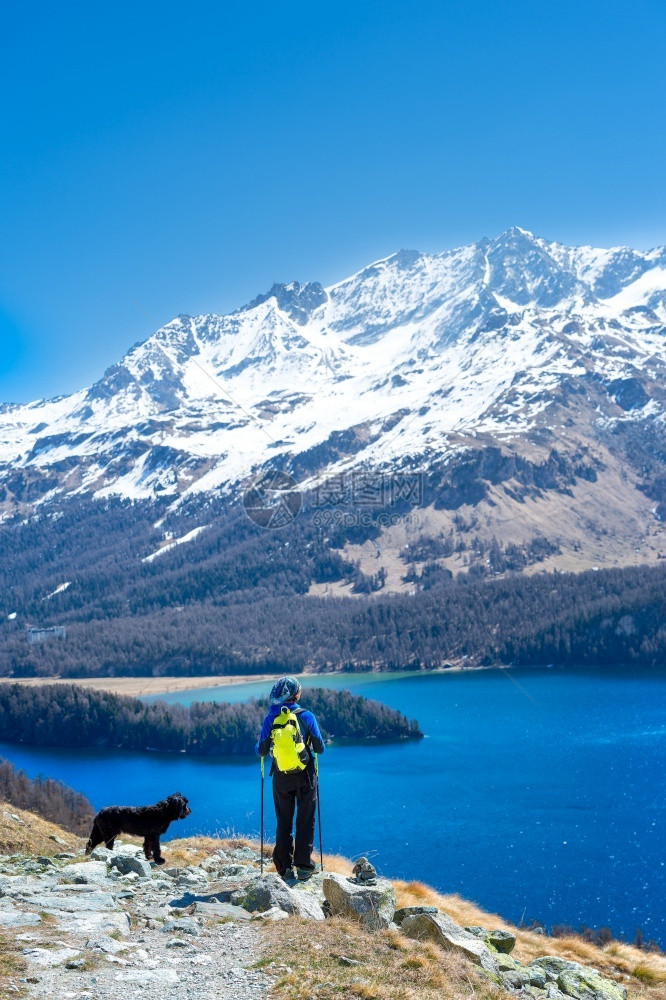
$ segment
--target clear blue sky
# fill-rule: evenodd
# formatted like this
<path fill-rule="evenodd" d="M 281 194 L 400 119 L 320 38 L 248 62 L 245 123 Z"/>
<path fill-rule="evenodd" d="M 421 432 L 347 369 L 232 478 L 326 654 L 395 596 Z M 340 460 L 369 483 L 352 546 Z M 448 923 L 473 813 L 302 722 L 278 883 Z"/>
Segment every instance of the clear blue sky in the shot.
<path fill-rule="evenodd" d="M 0 400 L 21 401 L 71 391 L 93 381 L 133 343 L 151 334 L 154 325 L 129 299 L 137 299 L 161 324 L 179 313 L 227 312 L 279 280 L 337 280 L 372 260 L 403 247 L 432 251 L 491 236 L 515 223 L 562 242 L 650 246 L 666 242 L 666 4 L 661 0 L 347 0 L 211 2 L 34 2 L 5 5 L 0 32 L 3 105 L 1 137 Z"/>

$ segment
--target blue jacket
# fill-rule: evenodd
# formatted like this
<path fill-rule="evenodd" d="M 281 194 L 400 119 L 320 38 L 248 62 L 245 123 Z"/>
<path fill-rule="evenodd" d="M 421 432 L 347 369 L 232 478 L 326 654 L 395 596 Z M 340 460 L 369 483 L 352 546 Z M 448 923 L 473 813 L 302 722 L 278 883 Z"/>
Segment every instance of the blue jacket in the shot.
<path fill-rule="evenodd" d="M 315 715 L 309 711 L 305 709 L 298 713 L 298 721 L 302 729 L 304 740 L 309 749 L 318 754 L 323 754 L 325 747 Z M 271 706 L 264 720 L 258 742 L 255 747 L 255 752 L 261 756 L 266 756 L 270 750 L 270 733 L 275 718 L 285 706 L 291 710 L 299 708 L 298 704 L 294 702 L 288 702 L 283 705 Z"/>

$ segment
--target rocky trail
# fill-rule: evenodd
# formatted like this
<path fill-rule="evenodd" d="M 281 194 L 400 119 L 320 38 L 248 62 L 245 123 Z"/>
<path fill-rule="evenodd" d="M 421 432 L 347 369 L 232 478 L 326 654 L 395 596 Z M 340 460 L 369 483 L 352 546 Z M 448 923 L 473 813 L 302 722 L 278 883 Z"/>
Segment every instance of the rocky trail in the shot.
<path fill-rule="evenodd" d="M 259 871 L 260 856 L 253 847 L 228 844 L 196 855 L 197 864 L 158 867 L 146 861 L 139 846 L 118 842 L 112 851 L 99 847 L 89 859 L 69 849 L 53 857 L 16 855 L 0 857 L 0 938 L 11 939 L 21 961 L 0 987 L 0 995 L 71 1000 L 108 1000 L 126 995 L 161 1000 L 214 996 L 220 1000 L 252 1000 L 269 995 L 302 996 L 281 989 L 294 973 L 283 956 L 293 965 L 299 955 L 288 946 L 291 929 L 308 926 L 307 938 L 324 955 L 329 947 L 326 930 L 332 916 L 344 921 L 346 949 L 361 938 L 379 943 L 376 933 L 387 932 L 395 947 L 407 950 L 423 942 L 436 955 L 456 955 L 488 996 L 512 994 L 531 1000 L 627 1000 L 627 987 L 614 979 L 604 978 L 597 969 L 550 953 L 520 962 L 509 955 L 517 941 L 512 931 L 460 926 L 443 909 L 428 905 L 397 906 L 394 885 L 362 858 L 351 876 L 334 872 L 318 873 L 306 882 L 287 885 L 275 873 Z M 354 996 L 369 983 L 361 974 L 365 962 L 334 954 L 335 962 L 351 974 L 349 994 L 329 980 L 312 988 L 326 998 L 332 988 L 336 995 Z M 276 950 L 266 952 L 266 922 L 286 921 Z"/>
<path fill-rule="evenodd" d="M 27 966 L 25 975 L 10 986 L 8 996 L 28 988 L 28 996 L 90 1000 L 136 995 L 152 1000 L 213 995 L 224 1000 L 252 1000 L 265 995 L 272 977 L 251 967 L 257 959 L 257 926 L 252 924 L 252 913 L 240 906 L 225 902 L 247 882 L 257 856 L 246 847 L 231 852 L 232 857 L 221 850 L 207 867 L 153 869 L 134 845 L 119 844 L 116 851 L 97 850 L 92 860 L 79 861 L 68 851 L 56 858 L 4 859 L 0 871 L 0 930 L 9 931 L 20 946 Z"/>

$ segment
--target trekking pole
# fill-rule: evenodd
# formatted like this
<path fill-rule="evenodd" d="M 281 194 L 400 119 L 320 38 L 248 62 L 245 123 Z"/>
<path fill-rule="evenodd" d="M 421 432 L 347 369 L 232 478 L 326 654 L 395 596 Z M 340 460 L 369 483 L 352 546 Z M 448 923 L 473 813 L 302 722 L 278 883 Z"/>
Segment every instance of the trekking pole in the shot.
<path fill-rule="evenodd" d="M 264 759 L 263 755 L 260 759 L 261 779 L 261 798 L 260 821 L 260 840 L 261 844 L 260 851 L 260 873 L 263 877 L 264 855 Z"/>
<path fill-rule="evenodd" d="M 320 800 L 319 777 L 318 754 L 315 754 L 315 770 L 317 777 L 317 805 L 318 827 L 320 847 L 320 868 L 322 872 L 324 871 L 322 838 L 321 831 L 321 817 Z"/>

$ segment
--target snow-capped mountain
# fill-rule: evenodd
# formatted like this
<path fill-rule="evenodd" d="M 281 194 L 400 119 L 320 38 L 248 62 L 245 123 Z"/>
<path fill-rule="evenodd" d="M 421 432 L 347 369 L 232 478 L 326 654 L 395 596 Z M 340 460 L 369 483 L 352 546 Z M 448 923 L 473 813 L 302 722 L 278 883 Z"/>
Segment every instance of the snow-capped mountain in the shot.
<path fill-rule="evenodd" d="M 199 492 L 229 490 L 269 463 L 293 470 L 301 483 L 357 466 L 374 469 L 431 468 L 452 463 L 457 456 L 493 447 L 539 467 L 554 451 L 595 470 L 586 483 L 610 470 L 633 478 L 633 494 L 655 514 L 662 468 L 646 471 L 639 440 L 646 442 L 651 459 L 662 461 L 666 396 L 666 247 L 644 252 L 623 248 L 565 247 L 514 227 L 494 239 L 436 254 L 400 251 L 325 289 L 317 283 L 278 285 L 230 315 L 179 316 L 132 349 L 95 384 L 68 397 L 0 408 L 0 496 L 6 512 L 54 501 L 72 494 L 173 497 L 174 503 Z M 347 431 L 345 448 L 329 446 Z"/>

